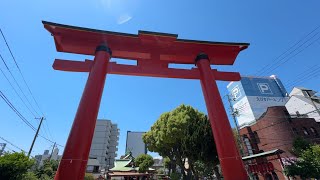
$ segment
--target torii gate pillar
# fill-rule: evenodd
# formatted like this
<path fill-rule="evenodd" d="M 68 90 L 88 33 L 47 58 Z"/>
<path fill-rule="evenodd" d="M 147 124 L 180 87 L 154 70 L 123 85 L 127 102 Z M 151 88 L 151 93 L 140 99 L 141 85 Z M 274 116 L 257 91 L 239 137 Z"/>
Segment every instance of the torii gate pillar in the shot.
<path fill-rule="evenodd" d="M 195 61 L 200 73 L 200 79 L 201 85 L 205 100 L 209 118 L 211 125 L 212 130 L 214 137 L 219 159 L 222 169 L 224 179 L 233 180 L 239 179 L 240 180 L 247 179 L 247 175 L 241 158 L 237 149 L 235 145 L 236 143 L 233 136 L 226 112 L 224 108 L 218 88 L 216 82 L 216 80 L 212 72 L 208 56 L 205 54 L 200 54 L 196 57 Z"/>
<path fill-rule="evenodd" d="M 77 179 L 81 180 L 84 179 L 89 154 L 92 140 L 96 123 L 97 116 L 99 111 L 100 104 L 105 82 L 108 66 L 111 54 L 111 51 L 105 44 L 97 46 L 95 56 L 87 82 L 74 120 L 65 148 L 59 167 L 55 176 L 55 180 L 68 180 Z"/>

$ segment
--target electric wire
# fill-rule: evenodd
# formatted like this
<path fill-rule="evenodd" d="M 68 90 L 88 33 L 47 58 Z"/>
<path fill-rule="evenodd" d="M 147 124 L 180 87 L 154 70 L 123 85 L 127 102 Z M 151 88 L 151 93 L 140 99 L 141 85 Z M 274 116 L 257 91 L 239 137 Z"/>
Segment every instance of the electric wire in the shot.
<path fill-rule="evenodd" d="M 299 83 L 303 83 L 308 82 L 308 81 L 317 77 L 320 75 L 320 70 L 316 70 L 318 71 L 314 71 L 312 72 L 307 74 L 300 79 L 298 79 L 294 81 L 289 84 L 286 85 L 288 86 L 294 86 Z"/>
<path fill-rule="evenodd" d="M 319 25 L 318 27 L 317 27 L 305 36 L 299 40 L 293 45 L 291 46 L 285 51 L 278 56 L 268 64 L 259 70 L 256 74 L 261 74 L 264 70 L 265 72 L 266 67 L 267 69 L 271 66 L 272 66 L 274 61 L 278 59 L 284 55 L 293 48 L 306 38 L 320 27 Z"/>
<path fill-rule="evenodd" d="M 314 32 L 320 28 L 320 26 L 318 26 L 297 42 L 287 50 L 279 56 L 273 60 L 267 65 L 259 70 L 256 74 L 257 75 L 262 75 L 263 73 L 267 73 L 272 71 L 278 68 L 283 64 L 287 62 L 294 57 L 299 54 L 307 48 L 311 46 L 313 44 L 320 39 L 320 37 L 310 43 L 302 49 L 299 50 L 299 48 L 306 44 L 308 42 L 313 38 L 320 33 L 320 32 L 315 33 L 314 35 L 310 37 L 305 41 L 297 47 L 294 46 L 296 46 Z M 292 56 L 289 56 L 292 54 L 297 51 L 299 51 Z M 285 54 L 289 51 L 290 51 L 287 55 L 286 55 Z M 289 50 L 293 49 L 292 51 Z M 284 55 L 286 56 L 282 56 Z M 281 57 L 283 58 L 280 58 Z M 275 61 L 277 62 L 274 62 Z"/>
<path fill-rule="evenodd" d="M 33 95 L 33 93 L 32 93 L 30 88 L 26 81 L 18 64 L 15 58 L 7 41 L 4 34 L 1 29 L 0 27 L 0 31 L 2 36 L 9 51 L 13 60 L 14 60 L 16 67 L 17 67 L 20 74 L 30 94 L 38 108 L 41 114 L 44 116 L 44 114 L 41 109 L 38 103 Z"/>
<path fill-rule="evenodd" d="M 6 68 L 9 72 L 14 81 L 18 87 L 29 104 L 35 113 L 39 116 L 38 112 L 36 111 L 30 102 L 21 88 L 21 87 L 15 78 L 13 74 L 7 65 L 5 60 L 4 59 L 0 53 L 0 57 Z M 18 96 L 23 103 L 36 119 L 36 116 L 26 104 L 24 100 L 21 97 L 12 84 L 9 79 L 5 74 L 3 70 L 1 68 L 1 72 L 9 83 L 10 85 Z M 44 129 L 45 134 L 47 134 L 46 129 Z"/>
<path fill-rule="evenodd" d="M 320 40 L 320 37 L 318 38 L 317 39 L 313 41 L 309 44 L 303 49 L 302 49 L 292 56 L 291 56 L 284 61 L 280 64 L 275 67 L 268 72 L 270 72 L 274 70 L 279 68 L 279 67 L 293 58 L 299 54 L 306 49 L 319 40 Z"/>
<path fill-rule="evenodd" d="M 307 75 L 308 77 L 308 75 L 313 73 L 314 72 L 319 72 L 319 65 L 313 65 L 313 66 L 302 72 L 296 76 L 295 76 L 296 78 L 292 80 L 290 80 L 284 83 L 287 86 L 291 86 L 289 85 L 296 84 L 298 81 L 303 80 L 304 80 Z"/>
<path fill-rule="evenodd" d="M 19 147 L 15 145 L 9 141 L 0 136 L 0 140 L 1 139 L 9 144 L 14 147 L 24 152 L 28 152 Z"/>
<path fill-rule="evenodd" d="M 35 113 L 36 114 L 39 116 L 39 115 L 30 102 L 26 96 L 24 92 L 18 82 L 9 68 L 6 63 L 2 55 L 0 53 L 0 57 L 6 68 L 9 72 L 15 83 L 18 87 L 24 97 L 30 106 L 31 108 Z"/>
<path fill-rule="evenodd" d="M 12 58 L 13 59 L 16 66 L 31 96 L 39 110 L 43 117 L 45 117 L 45 116 L 39 105 L 34 96 L 21 70 L 21 69 L 18 64 L 9 45 L 3 32 L 0 27 L 0 30 L 2 37 L 3 38 L 8 49 Z M 36 111 L 28 99 L 25 94 L 22 90 L 19 84 L 15 78 L 7 65 L 5 61 L 1 55 L 0 53 L 0 55 L 2 60 L 7 69 L 17 85 L 20 90 L 27 101 L 30 105 L 31 107 L 36 113 L 39 116 L 38 112 Z M 51 139 L 52 137 L 51 133 L 50 133 L 49 128 L 46 121 L 43 123 L 46 125 L 43 130 L 45 134 L 49 137 L 48 134 L 49 132 Z M 26 107 L 30 110 L 30 109 L 27 105 Z M 22 101 L 22 98 L 18 95 L 21 99 Z M 34 113 L 32 113 L 34 116 L 35 117 Z M 8 80 L 7 77 L 6 79 Z M 24 104 L 26 105 L 25 102 Z"/>
<path fill-rule="evenodd" d="M 21 114 L 9 100 L 3 93 L 4 92 L 0 91 L 0 96 L 5 102 L 17 115 L 23 122 L 33 130 L 35 131 L 36 129 L 25 117 Z"/>
<path fill-rule="evenodd" d="M 24 123 L 34 131 L 36 131 L 36 128 L 21 114 L 10 101 L 4 94 L 1 90 L 0 92 L 0 96 L 5 102 L 17 115 Z M 55 142 L 47 138 L 40 134 L 37 135 L 39 136 L 48 141 L 48 142 L 55 143 Z M 56 144 L 60 146 L 61 147 L 65 147 L 59 144 Z"/>
<path fill-rule="evenodd" d="M 0 66 L 0 70 L 3 75 L 8 82 L 11 87 L 14 91 L 15 93 L 23 103 L 25 106 L 34 117 L 36 117 L 36 116 L 27 105 L 20 95 L 10 81 Z"/>
<path fill-rule="evenodd" d="M 9 151 L 16 152 L 16 151 L 12 149 L 7 146 L 6 145 L 5 149 L 9 149 Z"/>

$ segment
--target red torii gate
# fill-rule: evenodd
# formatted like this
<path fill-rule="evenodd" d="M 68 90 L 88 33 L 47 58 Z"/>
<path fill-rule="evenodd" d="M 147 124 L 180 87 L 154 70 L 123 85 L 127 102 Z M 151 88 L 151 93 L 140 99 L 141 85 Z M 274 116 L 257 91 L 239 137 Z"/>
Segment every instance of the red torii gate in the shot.
<path fill-rule="evenodd" d="M 201 84 L 211 125 L 224 178 L 227 180 L 247 180 L 247 174 L 235 143 L 232 131 L 215 80 L 236 81 L 240 80 L 240 74 L 236 72 L 220 72 L 215 69 L 211 69 L 210 64 L 221 65 L 232 65 L 239 52 L 247 48 L 249 43 L 234 43 L 201 41 L 177 39 L 177 35 L 171 34 L 140 31 L 138 35 L 105 31 L 65 25 L 48 22 L 43 21 L 44 27 L 53 35 L 57 51 L 62 52 L 90 55 L 94 55 L 94 60 L 76 61 L 64 60 L 56 59 L 53 65 L 54 70 L 59 70 L 75 72 L 89 72 L 89 76 L 69 135 L 61 161 L 56 175 L 54 180 L 79 180 L 84 178 L 88 158 L 96 121 L 98 113 L 106 76 L 108 74 L 114 74 L 173 78 L 194 79 L 200 79 Z M 113 62 L 109 62 L 111 57 L 117 58 L 137 60 L 137 65 L 124 65 Z M 178 64 L 196 64 L 197 68 L 187 69 L 177 69 L 168 67 L 169 63 Z"/>

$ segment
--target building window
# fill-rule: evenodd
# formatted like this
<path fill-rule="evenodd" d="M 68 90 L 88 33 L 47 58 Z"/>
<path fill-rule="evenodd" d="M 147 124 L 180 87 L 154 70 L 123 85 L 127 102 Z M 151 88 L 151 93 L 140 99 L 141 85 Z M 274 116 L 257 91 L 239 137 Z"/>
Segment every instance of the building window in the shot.
<path fill-rule="evenodd" d="M 243 135 L 243 140 L 248 152 L 248 155 L 252 155 L 253 154 L 253 150 L 250 142 L 248 137 L 246 136 L 248 135 Z"/>
<path fill-rule="evenodd" d="M 256 131 L 254 131 L 254 135 L 255 141 L 257 144 L 260 143 L 260 139 Z"/>
<path fill-rule="evenodd" d="M 296 128 L 292 128 L 293 133 L 297 135 L 299 134 Z"/>
<path fill-rule="evenodd" d="M 310 129 L 312 133 L 316 136 L 318 136 L 319 135 L 317 131 L 314 127 L 311 127 Z"/>
<path fill-rule="evenodd" d="M 99 172 L 99 166 L 94 166 L 93 171 L 94 172 Z"/>
<path fill-rule="evenodd" d="M 302 128 L 304 135 L 308 136 L 309 134 L 309 133 L 307 129 L 307 128 L 304 127 Z"/>

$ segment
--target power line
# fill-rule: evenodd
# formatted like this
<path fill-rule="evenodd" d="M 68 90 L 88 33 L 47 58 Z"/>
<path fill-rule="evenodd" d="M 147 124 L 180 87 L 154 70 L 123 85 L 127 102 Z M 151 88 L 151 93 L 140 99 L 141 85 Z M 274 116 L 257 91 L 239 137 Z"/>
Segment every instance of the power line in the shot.
<path fill-rule="evenodd" d="M 22 78 L 29 92 L 37 106 L 43 116 L 44 116 L 44 114 L 41 109 L 39 105 L 34 97 L 32 92 L 31 92 L 30 88 L 27 83 L 18 64 L 14 56 L 8 43 L 7 42 L 5 37 L 0 27 L 0 31 L 3 38 L 10 53 L 12 58 L 13 58 L 14 61 L 16 66 L 17 67 Z"/>
<path fill-rule="evenodd" d="M 0 91 L 0 96 L 5 102 L 17 115 L 24 123 L 32 129 L 35 130 L 35 127 L 20 113 L 9 100 L 3 93 L 4 92 Z"/>
<path fill-rule="evenodd" d="M 5 148 L 10 150 L 8 151 L 16 152 L 16 151 L 12 149 L 7 146 Z"/>
<path fill-rule="evenodd" d="M 19 147 L 15 145 L 9 141 L 0 136 L 0 140 L 1 139 L 9 144 L 14 147 L 24 152 L 26 152 L 26 151 Z"/>
<path fill-rule="evenodd" d="M 13 59 L 16 66 L 30 94 L 32 98 L 39 110 L 42 115 L 45 116 L 41 109 L 32 92 L 23 74 L 21 69 L 18 64 L 15 57 L 14 56 L 10 47 L 3 32 L 2 31 L 0 27 L 0 31 L 2 36 L 9 51 L 12 58 Z M 0 53 L 1 58 L 7 69 L 10 73 L 17 85 L 31 107 L 36 113 L 39 116 L 38 112 L 35 110 L 30 102 L 23 91 L 10 70 L 5 61 L 1 55 Z M 47 136 L 48 136 L 47 131 L 46 133 L 46 128 L 44 128 L 44 131 Z M 49 133 L 50 133 L 49 129 L 48 124 L 47 127 Z M 50 134 L 51 135 L 51 139 L 52 137 L 52 135 Z M 46 122 L 45 122 L 46 124 L 48 123 Z M 29 109 L 27 106 L 26 107 Z M 34 115 L 33 112 L 32 114 Z"/>
<path fill-rule="evenodd" d="M 300 80 L 303 79 L 304 79 L 304 77 L 308 74 L 312 73 L 316 71 L 318 71 L 319 67 L 319 65 L 314 65 L 310 67 L 306 70 L 302 72 L 295 76 L 296 78 L 292 80 L 290 80 L 284 83 L 285 84 L 287 85 L 295 83 L 295 82 Z"/>
<path fill-rule="evenodd" d="M 54 144 L 55 142 L 47 138 L 40 134 L 37 136 L 39 136 L 48 141 Z M 56 145 L 61 146 L 59 147 L 64 147 L 64 146 L 56 143 Z"/>
<path fill-rule="evenodd" d="M 318 71 L 315 71 L 308 73 L 304 76 L 301 78 L 294 81 L 287 85 L 288 86 L 293 86 L 299 83 L 307 82 L 308 81 L 319 76 L 320 74 L 320 70 L 316 70 Z"/>
<path fill-rule="evenodd" d="M 320 37 L 318 38 L 317 39 L 313 41 L 309 44 L 303 49 L 302 49 L 292 56 L 289 57 L 284 61 L 269 71 L 269 72 L 278 68 L 283 64 L 287 62 L 291 59 L 295 57 L 295 56 L 299 54 L 310 46 L 316 42 L 320 39 Z"/>
<path fill-rule="evenodd" d="M 298 41 L 284 52 L 276 58 L 272 60 L 269 64 L 259 70 L 256 74 L 256 75 L 260 75 L 267 72 L 271 72 L 273 70 L 277 69 L 278 67 L 297 55 L 310 46 L 319 39 L 318 37 L 315 41 L 313 41 L 303 49 L 301 50 L 297 53 L 290 57 L 289 56 L 299 49 L 301 47 L 304 45 L 317 35 L 320 33 L 318 32 L 313 35 L 314 36 L 309 37 L 305 42 L 304 40 L 310 35 L 320 28 L 320 26 L 318 26 L 301 39 Z M 296 46 L 303 41 L 304 42 L 297 47 Z M 285 61 L 281 62 L 283 60 Z M 286 53 L 289 52 L 288 54 Z M 279 64 L 278 66 L 276 65 Z M 287 59 L 285 60 L 283 59 Z M 288 57 L 290 58 L 287 58 Z M 277 67 L 274 67 L 275 66 Z"/>
<path fill-rule="evenodd" d="M 49 128 L 48 123 L 49 122 L 45 121 L 44 125 L 46 126 L 44 126 L 48 133 L 50 138 L 53 139 L 54 139 L 51 133 Z"/>
<path fill-rule="evenodd" d="M 0 67 L 1 72 L 12 88 L 16 94 L 23 103 L 25 106 L 34 117 L 36 117 L 36 116 L 27 105 L 24 100 L 23 100 L 19 94 L 10 81 L 2 69 Z"/>
<path fill-rule="evenodd" d="M 10 101 L 3 93 L 4 92 L 0 91 L 0 96 L 5 102 L 17 115 L 24 123 L 34 131 L 36 131 L 36 128 L 21 114 Z M 55 142 L 47 138 L 40 134 L 37 136 L 39 136 L 48 141 L 49 142 L 53 143 Z M 57 144 L 58 145 L 62 147 L 64 147 L 64 146 Z"/>
<path fill-rule="evenodd" d="M 278 57 L 273 60 L 276 60 L 280 58 L 280 57 L 284 55 L 289 51 L 292 49 L 307 37 L 320 27 L 319 25 L 318 27 L 317 27 L 301 39 L 295 43 L 295 44 L 290 47 L 284 52 L 278 56 L 276 56 Z M 260 71 L 260 75 L 266 68 L 268 68 L 273 65 L 273 61 L 267 65 L 259 70 L 257 73 L 257 75 Z"/>
<path fill-rule="evenodd" d="M 16 79 L 11 71 L 7 65 L 5 60 L 4 59 L 0 53 L 0 57 L 6 68 L 9 72 L 15 83 L 18 87 L 21 92 L 31 107 L 35 113 L 39 116 L 39 115 L 30 102 L 24 92 Z"/>

